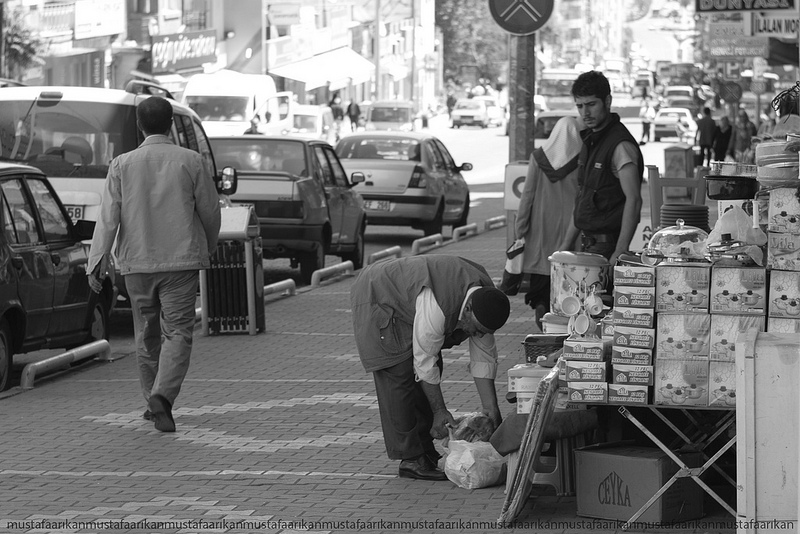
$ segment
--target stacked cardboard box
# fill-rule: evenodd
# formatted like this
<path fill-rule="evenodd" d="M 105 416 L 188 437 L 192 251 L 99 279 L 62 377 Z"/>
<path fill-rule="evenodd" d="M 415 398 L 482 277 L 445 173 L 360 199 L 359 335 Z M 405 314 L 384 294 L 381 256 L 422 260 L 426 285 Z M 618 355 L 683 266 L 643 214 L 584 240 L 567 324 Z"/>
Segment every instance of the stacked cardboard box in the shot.
<path fill-rule="evenodd" d="M 707 406 L 711 318 L 709 311 L 710 285 L 710 264 L 698 263 L 662 263 L 656 267 L 656 305 L 655 392 L 655 404 Z"/>
<path fill-rule="evenodd" d="M 629 266 L 619 265 L 614 267 L 614 301 L 613 324 L 614 331 L 611 352 L 611 378 L 608 388 L 608 398 L 611 403 L 647 404 L 651 398 L 650 391 L 653 381 L 653 349 L 655 341 L 655 324 L 656 280 L 654 268 L 646 266 Z"/>
<path fill-rule="evenodd" d="M 767 297 L 767 273 L 764 267 L 736 266 L 717 263 L 712 267 L 710 299 L 711 325 L 709 355 L 709 406 L 735 406 L 736 402 L 735 341 L 738 334 L 752 328 L 764 332 Z"/>
<path fill-rule="evenodd" d="M 609 340 L 598 336 L 581 336 L 573 335 L 565 340 L 562 356 L 567 384 L 569 401 L 577 403 L 607 403 L 608 391 L 607 385 L 608 365 L 611 344 Z"/>
<path fill-rule="evenodd" d="M 797 195 L 797 188 L 779 188 L 771 191 L 769 196 L 768 241 L 767 248 L 768 266 L 771 270 L 769 288 L 767 295 L 768 321 L 767 330 L 771 332 L 788 333 L 800 333 L 800 202 Z"/>

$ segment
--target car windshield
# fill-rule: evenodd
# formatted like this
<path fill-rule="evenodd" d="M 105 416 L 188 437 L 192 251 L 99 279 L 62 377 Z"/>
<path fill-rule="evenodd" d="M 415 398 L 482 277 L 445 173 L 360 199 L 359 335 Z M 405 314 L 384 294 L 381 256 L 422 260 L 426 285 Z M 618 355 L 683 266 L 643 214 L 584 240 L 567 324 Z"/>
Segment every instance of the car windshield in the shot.
<path fill-rule="evenodd" d="M 313 115 L 308 115 L 294 114 L 293 124 L 294 128 L 300 131 L 312 131 L 316 129 L 317 125 L 318 117 Z"/>
<path fill-rule="evenodd" d="M 232 137 L 223 139 L 219 138 L 210 139 L 215 159 L 218 165 L 222 167 L 231 166 L 242 172 L 255 171 L 283 171 L 302 176 L 300 169 L 305 169 L 305 155 L 304 144 L 298 141 L 265 139 L 259 140 Z"/>
<path fill-rule="evenodd" d="M 339 157 L 346 159 L 381 159 L 407 161 L 420 161 L 420 143 L 415 139 L 381 137 L 383 138 L 371 138 L 343 139 L 337 146 L 336 150 Z"/>
<path fill-rule="evenodd" d="M 247 120 L 246 113 L 248 97 L 194 95 L 186 97 L 186 103 L 197 113 L 201 120 L 206 121 L 242 121 Z"/>
<path fill-rule="evenodd" d="M 538 93 L 544 96 L 571 96 L 571 89 L 575 79 L 541 79 L 539 82 L 539 88 Z"/>
<path fill-rule="evenodd" d="M 371 109 L 370 121 L 375 122 L 386 122 L 403 123 L 412 121 L 411 120 L 410 116 L 412 111 L 408 108 L 396 108 L 376 107 Z"/>
<path fill-rule="evenodd" d="M 481 109 L 481 102 L 474 100 L 466 100 L 462 101 L 458 101 L 454 109 L 463 109 L 472 110 Z"/>
<path fill-rule="evenodd" d="M 91 102 L 78 102 L 40 97 L 34 100 L 4 101 L 0 109 L 0 154 L 5 161 L 22 161 L 40 169 L 50 177 L 62 177 L 105 178 L 108 171 L 108 164 L 114 157 L 134 149 L 139 145 L 134 106 Z"/>
<path fill-rule="evenodd" d="M 687 118 L 687 114 L 675 111 L 660 111 L 657 118 L 661 119 L 665 119 L 683 120 Z"/>

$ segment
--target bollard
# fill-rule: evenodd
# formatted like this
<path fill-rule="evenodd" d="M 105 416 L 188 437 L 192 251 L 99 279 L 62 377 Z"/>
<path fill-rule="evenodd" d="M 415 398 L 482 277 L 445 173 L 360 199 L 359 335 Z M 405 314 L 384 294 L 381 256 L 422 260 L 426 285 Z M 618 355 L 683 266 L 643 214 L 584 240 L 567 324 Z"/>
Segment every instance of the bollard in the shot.
<path fill-rule="evenodd" d="M 342 270 L 346 274 L 352 274 L 354 269 L 352 261 L 346 261 L 321 269 L 317 270 L 312 273 L 311 282 L 311 287 L 318 287 L 320 284 L 322 279 L 330 275 L 339 274 Z"/>
<path fill-rule="evenodd" d="M 267 285 L 263 287 L 264 295 L 274 293 L 279 291 L 284 290 L 284 295 L 296 295 L 296 284 L 293 279 L 289 278 L 272 284 Z"/>
<path fill-rule="evenodd" d="M 439 247 L 443 245 L 443 237 L 441 233 L 437 233 L 423 238 L 418 239 L 413 241 L 412 244 L 411 254 L 416 255 L 420 254 L 420 250 L 423 246 L 432 245 L 425 250 Z"/>
<path fill-rule="evenodd" d="M 64 366 L 92 356 L 98 354 L 98 359 L 103 360 L 109 360 L 111 351 L 109 342 L 104 339 L 84 345 L 75 348 L 69 351 L 51 357 L 44 360 L 28 364 L 23 368 L 20 385 L 24 389 L 32 389 L 37 372 L 54 370 Z"/>
<path fill-rule="evenodd" d="M 501 215 L 499 216 L 493 217 L 485 221 L 484 229 L 489 230 L 506 226 L 507 222 L 507 219 L 505 215 Z"/>
<path fill-rule="evenodd" d="M 457 242 L 464 237 L 471 235 L 478 235 L 478 227 L 477 223 L 472 223 L 467 225 L 459 227 L 453 229 L 452 236 L 452 241 Z"/>
<path fill-rule="evenodd" d="M 400 246 L 395 246 L 374 253 L 369 256 L 367 260 L 367 265 L 386 258 L 393 257 L 398 258 L 402 256 L 402 250 Z"/>

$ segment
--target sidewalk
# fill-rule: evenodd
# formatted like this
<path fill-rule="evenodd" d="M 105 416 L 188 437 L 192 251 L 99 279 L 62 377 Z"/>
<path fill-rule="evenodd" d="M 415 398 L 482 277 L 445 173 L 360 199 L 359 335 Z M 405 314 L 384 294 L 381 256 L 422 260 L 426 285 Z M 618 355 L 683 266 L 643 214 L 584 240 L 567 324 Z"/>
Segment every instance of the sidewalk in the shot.
<path fill-rule="evenodd" d="M 296 296 L 269 298 L 266 306 L 267 332 L 258 335 L 196 336 L 191 370 L 175 409 L 176 434 L 161 434 L 140 417 L 145 407 L 137 383 L 134 357 L 87 365 L 70 374 L 38 381 L 34 390 L 0 398 L 3 420 L 0 500 L 8 505 L 0 519 L 0 532 L 25 532 L 15 522 L 22 521 L 37 532 L 210 532 L 212 522 L 228 522 L 213 532 L 492 532 L 504 501 L 504 486 L 468 491 L 448 482 L 429 482 L 397 478 L 397 462 L 386 459 L 372 380 L 362 369 L 352 337 L 349 290 L 354 277 L 345 277 L 318 288 L 300 291 Z M 537 485 L 515 528 L 502 532 L 622 532 L 619 526 L 576 516 L 575 497 L 556 497 L 552 488 Z M 512 297 L 512 316 L 497 336 L 500 361 L 497 384 L 499 398 L 505 403 L 507 369 L 524 360 L 521 342 L 533 329 L 533 314 L 520 297 Z M 478 396 L 467 371 L 468 355 L 466 345 L 445 351 L 444 397 L 451 411 L 466 412 L 479 409 Z M 498 281 L 503 269 L 506 229 L 500 227 L 431 252 L 458 255 L 480 262 Z M 733 532 L 733 527 L 715 528 L 715 520 L 729 525 L 733 519 L 709 504 L 711 515 L 688 529 L 660 529 L 647 532 Z M 230 526 L 238 520 L 253 523 L 240 529 Z M 514 407 L 504 403 L 505 413 Z"/>

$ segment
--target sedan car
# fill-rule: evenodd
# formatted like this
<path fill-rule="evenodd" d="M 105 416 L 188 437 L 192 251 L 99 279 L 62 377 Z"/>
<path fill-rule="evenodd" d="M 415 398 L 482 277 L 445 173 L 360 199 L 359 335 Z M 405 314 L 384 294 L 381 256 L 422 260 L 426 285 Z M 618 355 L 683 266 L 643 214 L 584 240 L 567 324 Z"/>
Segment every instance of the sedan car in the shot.
<path fill-rule="evenodd" d="M 74 226 L 65 208 L 44 174 L 35 168 L 24 165 L 0 163 L 0 220 L 3 230 L 0 236 L 0 356 L 0 391 L 7 387 L 14 354 L 49 348 L 69 348 L 100 339 L 108 339 L 109 316 L 115 298 L 113 286 L 113 265 L 108 265 L 100 295 L 90 290 L 87 277 L 88 247 L 82 241 L 91 239 L 94 224 L 83 220 Z"/>
<path fill-rule="evenodd" d="M 654 141 L 659 141 L 663 138 L 668 137 L 677 138 L 681 141 L 692 142 L 697 131 L 697 125 L 691 112 L 685 108 L 675 108 L 667 107 L 662 108 L 658 111 L 654 120 Z"/>
<path fill-rule="evenodd" d="M 456 164 L 444 144 L 437 138 L 427 133 L 415 133 L 366 132 L 349 135 L 336 144 L 336 151 L 347 173 L 363 173 L 366 180 L 355 187 L 364 200 L 370 225 L 401 225 L 423 230 L 426 235 L 441 233 L 444 224 L 461 227 L 467 224 L 470 202 L 469 188 L 461 173 L 473 169 L 470 163 Z"/>
<path fill-rule="evenodd" d="M 453 128 L 459 128 L 462 126 L 480 126 L 482 129 L 488 127 L 491 121 L 487 105 L 485 101 L 474 98 L 462 98 L 457 101 L 450 115 Z"/>
<path fill-rule="evenodd" d="M 209 137 L 217 165 L 234 167 L 237 171 L 237 190 L 230 198 L 233 203 L 253 204 L 259 221 L 264 259 L 289 258 L 293 268 L 299 265 L 303 282 L 310 283 L 314 271 L 324 267 L 326 254 L 338 255 L 345 261 L 352 261 L 356 270 L 362 266 L 364 255 L 364 234 L 367 221 L 361 197 L 355 190 L 331 145 L 323 141 L 290 137 L 271 137 L 256 134 L 231 137 Z M 363 180 L 363 176 L 356 175 L 353 181 Z"/>
<path fill-rule="evenodd" d="M 548 139 L 557 122 L 562 118 L 566 116 L 577 118 L 579 117 L 578 112 L 574 110 L 564 110 L 546 111 L 536 114 L 534 128 L 534 147 L 537 148 L 543 144 L 544 140 Z"/>

